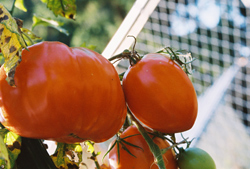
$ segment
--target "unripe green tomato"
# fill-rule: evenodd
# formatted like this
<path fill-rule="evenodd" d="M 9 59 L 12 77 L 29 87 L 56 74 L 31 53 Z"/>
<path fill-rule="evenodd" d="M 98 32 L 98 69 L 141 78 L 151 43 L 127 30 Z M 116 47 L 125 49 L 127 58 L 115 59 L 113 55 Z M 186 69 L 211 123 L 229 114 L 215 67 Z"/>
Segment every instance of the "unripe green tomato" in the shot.
<path fill-rule="evenodd" d="M 178 160 L 178 164 L 180 169 L 216 169 L 216 166 L 214 161 L 210 155 L 205 151 L 199 148 L 187 148 L 179 154 Z"/>

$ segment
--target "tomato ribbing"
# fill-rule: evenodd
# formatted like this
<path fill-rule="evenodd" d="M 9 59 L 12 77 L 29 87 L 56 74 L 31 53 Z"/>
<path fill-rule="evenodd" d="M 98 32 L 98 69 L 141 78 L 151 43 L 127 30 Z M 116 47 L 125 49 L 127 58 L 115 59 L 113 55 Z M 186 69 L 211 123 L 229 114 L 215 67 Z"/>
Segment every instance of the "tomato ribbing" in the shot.
<path fill-rule="evenodd" d="M 99 54 L 88 49 L 82 48 L 71 48 L 60 42 L 42 42 L 29 47 L 28 50 L 23 50 L 21 64 L 17 67 L 15 77 L 16 88 L 10 87 L 5 80 L 6 76 L 2 67 L 0 73 L 0 105 L 3 119 L 2 124 L 7 128 L 22 136 L 26 137 L 46 139 L 50 139 L 61 142 L 81 142 L 85 140 L 91 140 L 95 142 L 101 142 L 106 140 L 113 136 L 121 128 L 126 116 L 126 109 L 124 97 L 117 72 L 111 63 Z"/>

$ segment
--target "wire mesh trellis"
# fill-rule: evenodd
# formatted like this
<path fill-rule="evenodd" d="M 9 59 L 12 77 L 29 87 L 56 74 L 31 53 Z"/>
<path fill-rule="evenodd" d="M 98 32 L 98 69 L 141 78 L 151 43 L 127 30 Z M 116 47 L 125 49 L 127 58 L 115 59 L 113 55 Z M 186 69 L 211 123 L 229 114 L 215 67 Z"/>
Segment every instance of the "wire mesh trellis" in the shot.
<path fill-rule="evenodd" d="M 241 1 L 237 0 L 222 1 L 196 0 L 192 0 L 186 1 L 182 0 L 174 1 L 166 1 L 162 0 L 152 14 L 139 35 L 137 41 L 136 49 L 139 53 L 144 54 L 150 52 L 155 52 L 164 47 L 169 46 L 178 49 L 185 49 L 192 52 L 193 57 L 198 58 L 192 65 L 195 71 L 191 77 L 198 95 L 202 94 L 207 88 L 212 85 L 217 78 L 231 65 L 235 62 L 237 58 L 244 57 L 248 57 L 250 54 L 250 30 L 246 28 L 248 27 L 250 22 L 250 18 L 246 17 L 250 14 L 250 9 L 244 7 Z M 227 97 L 227 99 L 237 111 L 245 112 L 242 118 L 247 126 L 249 125 L 249 104 L 250 92 L 248 88 L 250 84 L 249 71 L 249 65 L 243 67 L 236 77 L 228 92 L 231 93 L 232 98 Z"/>
<path fill-rule="evenodd" d="M 234 62 L 234 58 L 241 56 L 241 48 L 245 47 L 250 43 L 250 39 L 245 38 L 250 34 L 246 30 L 246 26 L 249 21 L 244 15 L 240 13 L 240 1 L 214 1 L 202 0 L 206 2 L 200 3 L 197 1 L 180 1 L 161 1 L 151 16 L 138 37 L 138 42 L 136 47 L 137 51 L 141 53 L 154 52 L 162 47 L 169 46 L 179 49 L 185 49 L 192 52 L 193 57 L 197 58 L 197 61 L 193 62 L 193 66 L 195 70 L 194 75 L 192 76 L 197 93 L 199 94 L 203 93 L 206 88 L 211 85 L 220 74 Z M 210 21 L 206 21 L 207 17 L 211 17 Z M 243 20 L 239 23 L 233 20 Z"/>
<path fill-rule="evenodd" d="M 184 49 L 190 51 L 193 57 L 198 59 L 191 64 L 195 70 L 191 78 L 198 96 L 202 95 L 208 88 L 214 85 L 215 81 L 219 79 L 226 70 L 240 61 L 241 67 L 232 82 L 226 90 L 225 96 L 221 98 L 221 103 L 214 113 L 209 123 L 203 132 L 196 146 L 206 149 L 216 157 L 217 168 L 250 168 L 250 87 L 250 64 L 247 62 L 250 55 L 250 7 L 245 7 L 241 0 L 161 0 L 158 5 L 150 16 L 144 27 L 137 37 L 136 51 L 141 54 L 152 53 L 168 46 L 178 49 Z M 117 67 L 127 66 L 126 63 L 122 62 Z M 213 93 L 215 98 L 218 93 Z"/>

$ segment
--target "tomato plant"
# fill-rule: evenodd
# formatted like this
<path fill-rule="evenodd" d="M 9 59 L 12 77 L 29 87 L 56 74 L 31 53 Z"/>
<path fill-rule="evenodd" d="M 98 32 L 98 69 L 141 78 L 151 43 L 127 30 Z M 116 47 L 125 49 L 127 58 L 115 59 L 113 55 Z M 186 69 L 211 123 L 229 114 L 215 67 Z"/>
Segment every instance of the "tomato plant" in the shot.
<path fill-rule="evenodd" d="M 195 90 L 189 78 L 186 74 L 176 62 L 163 54 L 148 54 L 135 64 L 129 67 L 123 78 L 123 89 L 128 106 L 134 115 L 144 124 L 151 128 L 164 133 L 171 133 L 182 132 L 191 128 L 195 121 L 197 114 L 197 98 Z"/>
<path fill-rule="evenodd" d="M 60 142 L 65 142 L 69 143 L 78 142 L 82 142 L 86 140 L 91 140 L 97 142 L 105 141 L 117 133 L 121 127 L 126 117 L 126 109 L 124 95 L 120 83 L 119 77 L 115 69 L 111 63 L 99 54 L 86 48 L 71 48 L 64 44 L 59 42 L 42 42 L 29 47 L 22 51 L 22 61 L 16 70 L 15 79 L 16 87 L 11 87 L 5 80 L 6 76 L 3 68 L 1 68 L 0 75 L 0 105 L 2 113 L 2 123 L 5 127 L 21 136 L 33 138 L 46 139 L 51 139 Z"/>
<path fill-rule="evenodd" d="M 123 140 L 130 144 L 117 144 L 113 147 L 109 153 L 109 162 L 112 169 L 127 169 L 131 168 L 136 169 L 158 169 L 158 166 L 155 164 L 153 155 L 148 146 L 145 140 L 135 126 L 130 126 L 120 135 L 120 139 L 125 139 Z M 163 156 L 166 168 L 169 169 L 177 169 L 177 164 L 176 162 L 174 153 L 172 149 L 169 149 Z M 158 148 L 162 149 L 166 148 L 170 146 L 168 142 L 158 137 L 156 137 L 152 140 L 160 147 Z M 110 144 L 114 144 L 114 142 Z"/>
<path fill-rule="evenodd" d="M 182 151 L 181 151 L 178 157 L 178 164 L 180 168 L 181 169 L 216 169 L 216 166 L 214 161 L 210 155 L 205 151 L 199 148 L 188 148 Z"/>
<path fill-rule="evenodd" d="M 80 144 L 63 144 L 67 143 L 84 142 L 89 147 L 87 151 L 93 155 L 88 158 L 93 160 L 97 168 L 144 168 L 177 169 L 176 157 L 173 151 L 170 146 L 166 140 L 162 139 L 165 133 L 172 133 L 184 131 L 191 128 L 195 120 L 197 112 L 197 101 L 195 92 L 191 83 L 187 76 L 178 64 L 182 63 L 182 60 L 170 59 L 161 54 L 147 54 L 142 60 L 135 51 L 124 50 L 122 54 L 114 58 L 118 59 L 129 58 L 131 65 L 124 77 L 122 89 L 118 74 L 110 62 L 94 51 L 84 48 L 71 48 L 59 42 L 44 42 L 28 47 L 28 50 L 21 50 L 27 46 L 42 40 L 30 31 L 22 27 L 22 21 L 12 16 L 15 5 L 24 8 L 23 2 L 18 2 L 14 0 L 10 12 L 0 3 L 1 18 L 0 25 L 0 50 L 2 58 L 0 64 L 4 63 L 0 70 L 0 122 L 8 129 L 19 135 L 17 140 L 12 140 L 13 146 L 5 141 L 5 144 L 14 151 L 9 153 L 11 165 L 23 168 L 77 168 L 80 164 L 82 149 Z M 99 165 L 97 157 L 101 152 L 94 152 L 94 142 L 103 142 L 116 134 L 124 123 L 127 110 L 123 90 L 129 107 L 127 115 L 127 123 L 124 128 L 129 127 L 117 139 L 114 147 L 109 153 L 110 166 Z M 74 19 L 76 12 L 76 3 L 71 0 L 66 2 L 47 2 L 47 7 L 52 10 L 55 15 L 60 15 L 64 17 Z M 61 23 L 34 16 L 32 27 L 40 24 L 54 27 L 67 34 Z M 49 139 L 65 143 L 58 143 L 56 151 L 49 159 L 43 144 L 40 139 Z M 174 135 L 171 134 L 171 147 L 178 148 L 178 144 L 187 143 L 186 139 L 179 143 L 175 142 Z M 149 134 L 137 119 L 157 131 Z M 183 66 L 183 70 L 189 70 L 189 66 Z M 180 153 L 179 162 L 183 158 Z M 82 46 L 87 45 L 83 42 Z"/>

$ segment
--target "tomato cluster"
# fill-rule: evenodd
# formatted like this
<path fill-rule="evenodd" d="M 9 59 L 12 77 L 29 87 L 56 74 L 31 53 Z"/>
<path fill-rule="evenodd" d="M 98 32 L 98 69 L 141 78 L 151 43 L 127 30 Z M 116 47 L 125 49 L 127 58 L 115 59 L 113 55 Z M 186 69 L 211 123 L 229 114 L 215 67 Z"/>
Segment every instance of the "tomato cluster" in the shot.
<path fill-rule="evenodd" d="M 168 56 L 158 53 L 146 55 L 142 58 L 133 59 L 133 51 L 129 58 L 134 60 L 126 72 L 122 80 L 122 86 L 116 70 L 113 65 L 109 61 L 99 54 L 89 49 L 80 47 L 76 48 L 72 48 L 60 42 L 42 42 L 29 47 L 22 52 L 22 61 L 16 70 L 14 80 L 17 87 L 11 87 L 6 80 L 6 74 L 2 66 L 0 70 L 0 101 L 1 123 L 8 129 L 24 137 L 43 139 L 50 139 L 59 142 L 72 143 L 90 140 L 96 142 L 103 142 L 115 135 L 120 130 L 124 123 L 127 113 L 127 106 L 136 119 L 152 130 L 165 134 L 171 134 L 188 130 L 192 127 L 196 119 L 197 113 L 197 97 L 193 86 L 188 76 L 182 69 L 179 64 Z M 135 126 L 130 126 L 118 137 L 130 144 L 126 146 L 117 143 L 109 153 L 109 160 L 110 166 L 103 165 L 102 168 L 123 169 L 133 168 L 140 169 L 158 169 L 154 157 L 147 143 Z M 177 162 L 175 154 L 170 148 L 163 156 L 165 167 L 169 169 L 177 169 Z M 161 150 L 170 146 L 166 140 L 150 135 L 154 142 Z M 183 158 L 186 159 L 185 155 L 190 153 L 188 151 L 181 156 L 178 156 L 178 166 L 184 169 L 188 165 Z"/>

